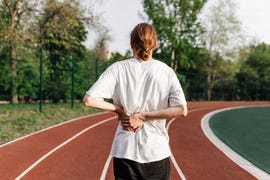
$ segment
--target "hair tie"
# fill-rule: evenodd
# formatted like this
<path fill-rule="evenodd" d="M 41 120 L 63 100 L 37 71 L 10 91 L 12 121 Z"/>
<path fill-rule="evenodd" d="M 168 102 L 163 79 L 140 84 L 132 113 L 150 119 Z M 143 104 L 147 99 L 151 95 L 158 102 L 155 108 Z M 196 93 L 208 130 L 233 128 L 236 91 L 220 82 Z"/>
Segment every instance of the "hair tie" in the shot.
<path fill-rule="evenodd" d="M 148 52 L 149 52 L 149 48 L 146 48 L 145 51 Z"/>

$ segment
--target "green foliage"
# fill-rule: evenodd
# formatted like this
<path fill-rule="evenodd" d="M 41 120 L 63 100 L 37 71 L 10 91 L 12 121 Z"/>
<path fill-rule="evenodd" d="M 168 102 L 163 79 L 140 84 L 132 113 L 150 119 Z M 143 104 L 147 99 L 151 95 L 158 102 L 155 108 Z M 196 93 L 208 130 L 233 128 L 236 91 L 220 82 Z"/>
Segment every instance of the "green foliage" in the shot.
<path fill-rule="evenodd" d="M 42 45 L 44 49 L 48 51 L 48 67 L 51 80 L 60 79 L 64 76 L 63 73 L 66 70 L 71 68 L 71 54 L 75 54 L 78 56 L 82 55 L 85 48 L 82 43 L 86 38 L 87 33 L 84 26 L 80 12 L 79 6 L 75 3 L 76 7 L 72 7 L 71 4 L 66 4 L 66 2 L 60 2 L 51 0 L 47 2 L 41 22 L 41 25 L 43 29 L 43 33 L 41 37 Z M 46 21 L 49 16 L 53 16 L 49 22 L 44 25 L 44 21 Z M 70 57 L 66 56 L 70 54 Z"/>
<path fill-rule="evenodd" d="M 13 96 L 23 102 L 29 102 L 38 101 L 40 93 L 44 94 L 42 99 L 57 102 L 67 102 L 71 96 L 71 72 L 74 67 L 74 91 L 75 99 L 81 100 L 89 87 L 94 83 L 96 79 L 108 66 L 117 61 L 129 58 L 133 55 L 129 50 L 124 56 L 116 52 L 109 61 L 104 61 L 106 49 L 106 41 L 110 39 L 107 29 L 103 26 L 87 7 L 82 7 L 79 0 L 47 0 L 43 1 L 25 0 L 13 0 L 0 3 L 0 100 L 10 100 Z M 208 99 L 219 100 L 223 99 L 228 100 L 269 100 L 270 78 L 269 45 L 259 45 L 250 52 L 248 48 L 242 48 L 243 52 L 236 55 L 229 50 L 231 43 L 230 39 L 234 39 L 236 43 L 243 42 L 232 37 L 239 31 L 238 23 L 234 16 L 234 9 L 229 6 L 232 1 L 221 0 L 210 12 L 208 24 L 210 28 L 205 23 L 204 30 L 198 19 L 198 15 L 207 0 L 143 0 L 144 10 L 148 17 L 148 21 L 154 25 L 159 35 L 159 47 L 154 53 L 153 57 L 165 62 L 175 70 L 184 90 L 188 100 L 204 100 Z M 98 46 L 93 50 L 87 50 L 83 43 L 86 39 L 88 27 L 96 30 L 100 36 Z M 39 93 L 40 77 L 39 70 L 40 48 L 43 48 L 43 91 Z M 197 42 L 202 33 L 205 38 L 203 42 Z M 12 12 L 21 14 L 12 19 Z M 53 115 L 44 112 L 45 116 L 49 118 Z M 31 120 L 21 118 L 21 122 Z M 0 137 L 6 138 L 4 132 Z M 14 8 L 18 2 L 18 9 Z M 18 127 L 24 129 L 23 125 Z"/>
<path fill-rule="evenodd" d="M 205 87 L 205 83 L 201 85 L 200 73 L 197 69 L 202 58 L 201 57 L 200 49 L 196 48 L 196 39 L 203 31 L 200 23 L 198 20 L 198 16 L 206 1 L 207 0 L 168 0 L 164 1 L 154 0 L 144 0 L 143 4 L 145 13 L 147 14 L 149 20 L 157 30 L 159 42 L 159 48 L 155 51 L 153 56 L 158 59 L 163 61 L 175 70 L 187 97 L 190 100 L 196 99 L 199 95 L 202 99 L 204 91 L 200 90 Z M 192 74 L 197 72 L 198 76 L 194 74 Z M 204 79 L 203 82 L 206 82 Z"/>
<path fill-rule="evenodd" d="M 75 63 L 76 74 L 79 74 L 83 75 L 81 71 L 86 72 L 76 67 L 84 68 L 80 61 L 84 61 L 86 64 L 86 49 L 83 43 L 86 39 L 87 33 L 84 20 L 85 18 L 81 12 L 81 8 L 78 2 L 69 3 L 65 1 L 61 2 L 53 0 L 47 2 L 45 8 L 44 13 L 40 21 L 40 26 L 43 31 L 40 41 L 42 42 L 42 46 L 46 51 L 47 56 L 45 61 L 47 69 L 47 74 L 45 84 L 45 90 L 44 92 L 46 97 L 54 102 L 58 102 L 62 100 L 66 101 L 70 96 L 71 76 L 72 62 L 74 59 Z M 48 18 L 52 19 L 47 22 Z M 81 83 L 84 80 L 80 79 Z M 78 82 L 75 84 L 79 86 Z M 84 81 L 83 85 L 86 83 Z M 76 90 L 77 94 L 79 92 Z M 76 75 L 76 79 L 78 76 Z M 79 88 L 80 90 L 83 88 Z"/>
<path fill-rule="evenodd" d="M 9 98 L 13 104 L 18 102 L 18 91 L 17 73 L 18 69 L 17 64 L 21 59 L 24 59 L 24 54 L 29 50 L 27 49 L 34 44 L 28 32 L 29 22 L 31 22 L 34 12 L 33 10 L 36 5 L 34 1 L 30 0 L 15 0 L 11 1 L 6 1 L 0 4 L 0 34 L 0 41 L 4 42 L 7 51 L 9 64 L 9 70 L 8 74 L 10 75 L 9 83 L 9 91 L 10 93 Z"/>
<path fill-rule="evenodd" d="M 61 1 L 57 0 L 46 0 L 42 2 L 31 0 L 15 0 L 13 1 L 5 1 L 5 3 L 0 3 L 0 100 L 18 99 L 24 101 L 38 100 L 40 93 L 43 94 L 46 100 L 51 100 L 55 102 L 62 100 L 66 101 L 71 95 L 71 78 L 72 60 L 73 56 L 75 60 L 74 66 L 75 72 L 75 98 L 81 98 L 86 90 L 95 79 L 95 74 L 93 68 L 93 64 L 88 63 L 94 59 L 86 49 L 83 43 L 86 39 L 87 33 L 86 28 L 94 28 L 99 27 L 101 31 L 103 26 L 98 26 L 98 20 L 93 14 L 92 10 L 86 7 L 82 7 L 79 0 L 70 1 L 68 0 Z M 40 48 L 43 48 L 43 77 L 44 81 L 43 88 L 43 93 L 39 91 L 39 70 Z"/>
<path fill-rule="evenodd" d="M 39 78 L 39 62 L 37 58 L 36 59 L 37 52 L 36 54 L 35 50 L 30 51 L 29 49 L 29 51 L 25 53 L 24 58 L 26 58 L 19 61 L 18 60 L 17 79 L 17 84 L 18 82 L 17 88 L 19 99 L 22 101 L 29 102 L 32 100 L 36 100 L 38 96 Z"/>
<path fill-rule="evenodd" d="M 9 85 L 10 81 L 9 64 L 8 52 L 8 48 L 3 42 L 0 46 L 0 99 L 5 100 L 9 100 L 9 92 L 10 88 Z"/>
<path fill-rule="evenodd" d="M 164 1 L 154 0 L 145 0 L 143 4 L 145 12 L 148 16 L 149 21 L 153 24 L 157 31 L 159 40 L 159 48 L 154 55 L 165 62 L 169 65 L 176 71 L 180 69 L 190 69 L 195 64 L 191 61 L 195 60 L 190 58 L 190 55 L 196 42 L 195 41 L 196 37 L 203 31 L 198 20 L 198 15 L 206 0 L 168 0 Z"/>
<path fill-rule="evenodd" d="M 220 79 L 221 76 L 224 82 L 228 76 L 233 76 L 237 70 L 234 66 L 230 66 L 229 60 L 235 60 L 233 56 L 238 48 L 239 44 L 243 42 L 241 38 L 242 37 L 241 32 L 240 23 L 237 18 L 235 11 L 236 9 L 235 2 L 232 0 L 219 0 L 210 7 L 204 12 L 204 16 L 202 23 L 205 31 L 201 34 L 200 38 L 202 46 L 205 50 L 204 55 L 204 60 L 205 62 L 201 69 L 207 74 L 207 80 L 208 84 L 207 88 L 207 96 L 208 100 L 212 99 L 212 92 L 214 88 L 218 88 Z"/>
<path fill-rule="evenodd" d="M 65 81 L 59 80 L 58 79 L 53 81 L 49 80 L 45 81 L 44 90 L 45 88 L 44 96 L 48 99 L 53 101 L 51 102 L 57 103 L 61 101 L 59 100 L 64 100 L 66 102 L 69 96 L 68 91 L 70 85 L 69 81 Z"/>
<path fill-rule="evenodd" d="M 248 100 L 270 100 L 270 94 L 269 96 L 270 86 L 270 46 L 265 44 L 261 44 L 256 47 L 255 47 L 253 51 L 249 56 L 247 60 L 242 65 L 240 69 L 239 73 L 236 74 L 236 79 L 238 80 L 239 88 L 239 96 L 241 99 Z"/>
<path fill-rule="evenodd" d="M 6 34 L 7 34 L 9 21 L 10 18 L 8 13 L 7 8 L 6 6 L 0 5 L 0 40 L 3 40 Z M 0 41 L 0 46 L 3 45 L 3 42 Z"/>
<path fill-rule="evenodd" d="M 47 17 L 54 13 L 55 14 L 51 21 L 47 23 L 44 27 L 44 31 L 41 37 L 42 37 L 43 47 L 44 45 L 45 49 L 56 54 L 59 50 L 62 52 L 76 53 L 80 54 L 84 48 L 82 43 L 86 38 L 87 33 L 84 25 L 82 21 L 79 13 L 80 9 L 77 7 L 71 7 L 63 3 L 54 2 L 53 4 L 49 3 L 46 8 L 43 17 L 45 22 Z M 61 9 L 56 14 L 57 9 Z M 50 7 L 54 5 L 54 8 Z"/>

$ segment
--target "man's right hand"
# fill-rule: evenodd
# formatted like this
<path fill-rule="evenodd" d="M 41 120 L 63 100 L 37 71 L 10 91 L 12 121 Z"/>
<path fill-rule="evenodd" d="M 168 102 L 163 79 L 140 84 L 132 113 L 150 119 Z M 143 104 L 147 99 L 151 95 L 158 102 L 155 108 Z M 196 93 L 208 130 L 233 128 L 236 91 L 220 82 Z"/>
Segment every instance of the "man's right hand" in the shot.
<path fill-rule="evenodd" d="M 118 115 L 118 119 L 121 123 L 122 126 L 124 130 L 128 131 L 132 131 L 132 129 L 129 124 L 129 120 L 130 116 L 127 115 L 124 110 L 121 106 L 116 106 L 116 110 L 115 111 Z"/>

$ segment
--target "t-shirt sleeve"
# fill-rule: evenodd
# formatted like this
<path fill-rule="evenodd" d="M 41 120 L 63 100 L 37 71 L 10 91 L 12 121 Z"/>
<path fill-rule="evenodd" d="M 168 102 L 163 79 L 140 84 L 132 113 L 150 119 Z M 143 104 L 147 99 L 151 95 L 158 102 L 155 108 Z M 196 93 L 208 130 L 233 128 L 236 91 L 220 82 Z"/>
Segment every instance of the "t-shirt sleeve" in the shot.
<path fill-rule="evenodd" d="M 179 81 L 175 73 L 173 71 L 172 76 L 171 83 L 169 93 L 169 103 L 171 107 L 175 106 L 184 105 L 187 103 L 185 97 L 183 90 Z"/>
<path fill-rule="evenodd" d="M 99 78 L 90 88 L 86 93 L 88 95 L 92 97 L 99 98 L 106 98 L 111 99 L 114 93 L 116 86 L 116 72 L 115 65 L 111 65 L 101 74 Z"/>

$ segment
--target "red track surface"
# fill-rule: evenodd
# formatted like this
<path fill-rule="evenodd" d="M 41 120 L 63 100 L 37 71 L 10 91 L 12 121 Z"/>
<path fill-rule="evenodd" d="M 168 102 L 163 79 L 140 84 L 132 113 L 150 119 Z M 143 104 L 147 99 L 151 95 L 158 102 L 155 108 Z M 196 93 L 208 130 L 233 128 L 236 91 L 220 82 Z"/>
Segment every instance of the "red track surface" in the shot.
<path fill-rule="evenodd" d="M 103 113 L 63 124 L 0 147 L 0 179 L 6 180 L 10 179 L 14 179 L 39 160 L 21 179 L 55 179 L 59 180 L 64 179 L 87 179 L 96 180 L 100 179 L 101 174 L 108 156 L 117 123 L 116 119 L 109 120 L 98 124 L 97 123 L 116 115 L 112 113 Z M 189 103 L 189 113 L 188 117 L 175 120 L 171 125 L 169 131 L 171 148 L 174 156 L 177 162 L 187 179 L 196 180 L 241 180 L 256 179 L 251 175 L 242 169 L 231 161 L 208 140 L 203 133 L 200 125 L 202 117 L 209 112 L 222 108 L 238 106 L 270 104 L 270 102 L 199 102 L 195 103 Z M 112 163 L 111 162 L 105 178 L 109 180 L 113 179 Z M 181 179 L 180 178 L 175 168 L 171 164 L 172 173 L 171 180 Z M 78 133 L 89 127 L 91 128 L 80 135 Z M 77 134 L 79 137 L 73 137 Z"/>

